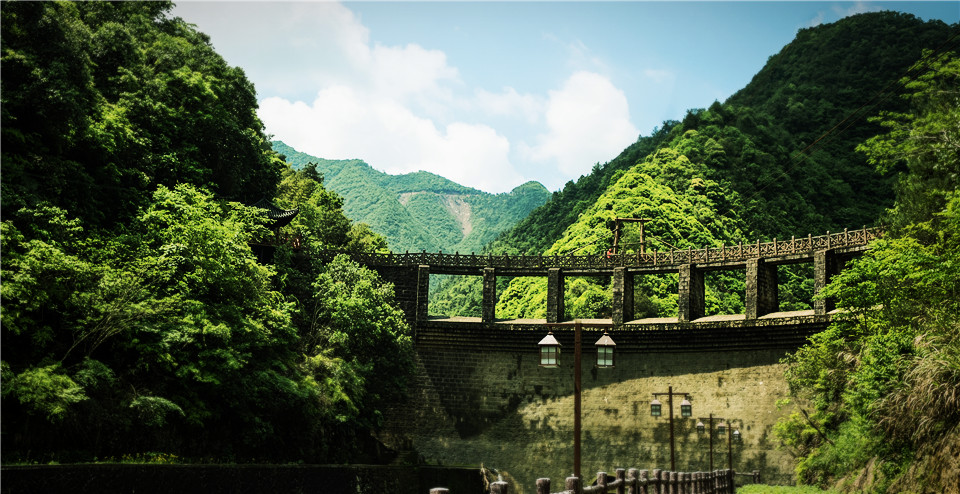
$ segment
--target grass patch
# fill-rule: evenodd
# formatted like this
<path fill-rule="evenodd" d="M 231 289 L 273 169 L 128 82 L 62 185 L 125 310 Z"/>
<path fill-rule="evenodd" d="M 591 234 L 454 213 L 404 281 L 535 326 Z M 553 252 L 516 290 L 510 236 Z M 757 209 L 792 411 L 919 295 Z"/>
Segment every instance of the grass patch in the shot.
<path fill-rule="evenodd" d="M 736 494 L 811 494 L 834 493 L 837 491 L 830 491 L 822 490 L 814 486 L 776 486 L 757 484 L 746 485 L 736 489 Z"/>

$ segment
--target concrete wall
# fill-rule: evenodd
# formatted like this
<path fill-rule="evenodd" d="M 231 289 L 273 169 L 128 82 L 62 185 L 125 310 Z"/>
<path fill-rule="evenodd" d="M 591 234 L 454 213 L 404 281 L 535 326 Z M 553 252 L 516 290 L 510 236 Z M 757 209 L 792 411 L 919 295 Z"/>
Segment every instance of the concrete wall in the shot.
<path fill-rule="evenodd" d="M 733 443 L 733 468 L 741 473 L 760 469 L 765 483 L 792 483 L 792 459 L 777 447 L 771 431 L 776 421 L 790 410 L 777 410 L 776 401 L 788 395 L 780 360 L 788 349 L 775 345 L 747 350 L 737 344 L 772 328 L 742 328 L 737 336 L 718 336 L 716 348 L 701 344 L 692 351 L 682 351 L 684 338 L 679 331 L 629 331 L 612 333 L 618 343 L 615 369 L 597 369 L 593 344 L 601 333 L 584 330 L 583 387 L 583 474 L 592 478 L 598 470 L 611 472 L 616 468 L 669 469 L 669 432 L 665 397 L 660 397 L 666 413 L 661 418 L 650 417 L 649 406 L 655 392 L 689 392 L 694 417 L 679 419 L 679 398 L 675 398 L 676 469 L 701 472 L 709 469 L 709 437 L 696 433 L 697 418 L 713 416 L 730 420 L 742 431 L 743 443 Z M 389 414 L 385 436 L 387 443 L 407 441 L 429 462 L 456 465 L 484 466 L 502 471 L 515 483 L 510 492 L 534 492 L 536 477 L 551 477 L 556 483 L 572 473 L 573 396 L 572 333 L 555 332 L 564 349 L 559 369 L 539 368 L 536 343 L 545 331 L 520 328 L 484 329 L 479 325 L 471 330 L 422 327 L 418 329 L 417 362 L 419 374 L 408 403 Z M 727 444 L 715 440 L 714 469 L 727 468 Z M 782 340 L 792 345 L 813 327 L 795 327 L 796 340 Z"/>

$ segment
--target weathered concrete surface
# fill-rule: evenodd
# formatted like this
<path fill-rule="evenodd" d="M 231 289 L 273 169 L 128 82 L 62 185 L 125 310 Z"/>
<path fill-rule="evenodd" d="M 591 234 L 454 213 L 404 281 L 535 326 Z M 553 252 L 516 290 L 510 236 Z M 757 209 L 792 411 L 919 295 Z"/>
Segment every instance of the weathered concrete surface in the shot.
<path fill-rule="evenodd" d="M 572 352 L 569 335 L 559 335 L 564 347 L 560 369 L 539 368 L 535 340 L 543 335 L 533 331 L 485 331 L 441 337 L 443 330 L 433 330 L 433 340 L 422 333 L 418 349 L 419 378 L 407 404 L 390 413 L 384 437 L 388 442 L 412 444 L 427 461 L 451 465 L 480 465 L 505 471 L 517 481 L 517 491 L 534 493 L 536 477 L 550 477 L 556 482 L 572 473 L 573 393 Z M 791 483 L 793 464 L 786 452 L 777 449 L 771 430 L 778 419 L 790 411 L 777 409 L 776 402 L 788 394 L 780 360 L 788 351 L 782 348 L 698 350 L 694 352 L 665 351 L 633 341 L 618 350 L 614 369 L 596 369 L 592 343 L 597 339 L 596 333 L 586 331 L 583 370 L 583 475 L 593 477 L 597 471 L 611 472 L 616 468 L 669 469 L 669 434 L 667 417 L 651 418 L 648 408 L 654 392 L 666 392 L 668 387 L 690 394 L 694 417 L 679 419 L 679 398 L 674 402 L 677 470 L 700 471 L 709 470 L 709 440 L 695 431 L 696 420 L 711 415 L 731 421 L 742 431 L 743 443 L 733 443 L 733 469 L 743 472 L 760 470 L 766 483 Z M 717 437 L 714 447 L 714 468 L 727 468 L 727 445 Z M 614 334 L 614 339 L 628 340 L 627 333 Z M 681 333 L 671 333 L 682 341 Z"/>

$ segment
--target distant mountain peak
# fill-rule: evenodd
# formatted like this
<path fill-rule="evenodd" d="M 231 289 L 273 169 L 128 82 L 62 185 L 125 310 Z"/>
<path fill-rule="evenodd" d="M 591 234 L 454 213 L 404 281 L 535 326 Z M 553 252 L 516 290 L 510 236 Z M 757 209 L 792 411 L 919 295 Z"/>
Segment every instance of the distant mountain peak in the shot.
<path fill-rule="evenodd" d="M 462 185 L 430 172 L 421 171 L 398 175 L 391 175 L 377 170 L 361 160 L 329 160 L 302 153 L 280 141 L 273 141 L 273 148 L 287 159 L 294 168 L 301 168 L 310 163 L 315 163 L 326 187 L 344 197 L 344 211 L 349 218 L 369 225 L 375 231 L 385 236 L 391 249 L 395 251 L 411 251 L 480 252 L 483 246 L 527 216 L 531 211 L 545 203 L 552 195 L 542 184 L 532 181 L 518 186 L 508 193 L 492 194 Z"/>

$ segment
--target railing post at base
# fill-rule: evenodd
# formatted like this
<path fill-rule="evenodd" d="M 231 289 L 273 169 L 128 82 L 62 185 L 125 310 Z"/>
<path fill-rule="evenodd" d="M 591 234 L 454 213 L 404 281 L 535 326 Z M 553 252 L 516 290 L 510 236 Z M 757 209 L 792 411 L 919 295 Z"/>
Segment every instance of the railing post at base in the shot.
<path fill-rule="evenodd" d="M 490 494 L 508 494 L 508 483 L 506 482 L 500 481 L 491 483 L 490 488 Z"/>
<path fill-rule="evenodd" d="M 551 482 L 549 478 L 538 478 L 536 484 L 537 494 L 550 494 Z"/>
<path fill-rule="evenodd" d="M 654 490 L 649 488 L 650 484 L 650 478 L 648 470 L 640 470 L 638 473 L 639 478 L 638 480 L 639 494 L 651 494 L 657 492 Z"/>
<path fill-rule="evenodd" d="M 597 478 L 596 485 L 601 488 L 601 493 L 606 494 L 607 492 L 606 487 L 607 485 L 606 472 L 597 472 Z"/>
<path fill-rule="evenodd" d="M 641 492 L 639 482 L 640 482 L 638 470 L 634 468 L 630 468 L 627 472 L 627 476 L 626 483 L 628 485 L 627 494 L 638 494 Z"/>
<path fill-rule="evenodd" d="M 567 477 L 565 480 L 565 490 L 573 493 L 574 494 L 582 494 L 582 484 L 579 477 Z"/>
<path fill-rule="evenodd" d="M 626 470 L 622 468 L 618 468 L 615 470 L 616 474 L 616 479 L 620 482 L 616 490 L 617 494 L 626 494 Z"/>

